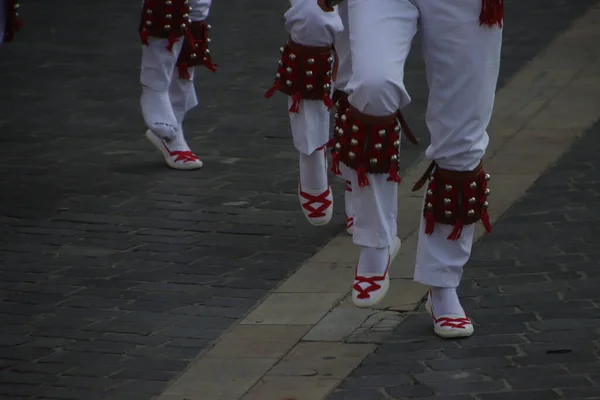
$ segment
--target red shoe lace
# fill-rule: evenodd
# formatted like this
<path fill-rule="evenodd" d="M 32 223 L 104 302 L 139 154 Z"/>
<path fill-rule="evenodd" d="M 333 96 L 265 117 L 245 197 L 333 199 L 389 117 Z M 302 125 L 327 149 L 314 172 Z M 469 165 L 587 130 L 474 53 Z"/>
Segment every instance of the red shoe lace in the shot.
<path fill-rule="evenodd" d="M 183 163 L 192 162 L 198 161 L 199 159 L 191 150 L 185 151 L 171 151 L 167 146 L 165 142 L 163 140 L 163 145 L 164 147 L 171 157 L 175 157 L 174 162 L 184 161 L 183 162 Z"/>
<path fill-rule="evenodd" d="M 315 196 L 305 192 L 300 188 L 299 194 L 303 198 L 308 202 L 302 203 L 302 207 L 308 212 L 308 217 L 313 218 L 323 217 L 326 215 L 324 211 L 325 211 L 332 205 L 332 201 L 327 198 L 331 193 L 330 188 L 320 194 Z M 316 204 L 319 204 L 319 207 L 315 207 Z"/>
<path fill-rule="evenodd" d="M 352 217 L 348 217 L 346 214 L 346 219 L 347 229 L 351 228 L 352 227 L 353 227 L 354 222 L 354 218 Z"/>
<path fill-rule="evenodd" d="M 435 323 L 440 325 L 442 327 L 447 327 L 457 329 L 465 329 L 467 325 L 471 325 L 471 321 L 468 317 L 454 318 L 445 317 L 437 318 L 434 317 Z"/>
<path fill-rule="evenodd" d="M 388 262 L 386 270 L 382 276 L 377 276 L 369 277 L 359 276 L 356 269 L 354 280 L 355 280 L 353 287 L 359 293 L 357 296 L 358 299 L 370 299 L 370 292 L 372 292 L 380 289 L 382 287 L 377 282 L 383 281 L 385 278 L 388 272 L 390 261 L 388 256 Z M 359 285 L 362 283 L 367 283 L 370 285 L 364 288 Z"/>

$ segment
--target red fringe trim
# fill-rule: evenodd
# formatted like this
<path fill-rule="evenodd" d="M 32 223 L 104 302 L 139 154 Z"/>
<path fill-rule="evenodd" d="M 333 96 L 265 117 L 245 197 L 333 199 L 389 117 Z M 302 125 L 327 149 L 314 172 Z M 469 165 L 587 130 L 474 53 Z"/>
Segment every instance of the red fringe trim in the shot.
<path fill-rule="evenodd" d="M 433 233 L 435 224 L 433 212 L 426 212 L 425 215 L 425 234 L 430 235 Z"/>
<path fill-rule="evenodd" d="M 502 28 L 504 16 L 504 0 L 482 0 L 482 4 L 480 16 L 480 25 L 485 25 L 491 28 L 496 25 L 500 28 Z"/>
<path fill-rule="evenodd" d="M 360 167 L 357 169 L 358 179 L 358 185 L 360 188 L 365 187 L 370 185 L 366 172 L 364 168 L 365 167 Z"/>
<path fill-rule="evenodd" d="M 300 108 L 300 103 L 302 99 L 302 97 L 301 93 L 298 92 L 292 96 L 292 104 L 288 111 L 291 113 L 298 113 Z"/>

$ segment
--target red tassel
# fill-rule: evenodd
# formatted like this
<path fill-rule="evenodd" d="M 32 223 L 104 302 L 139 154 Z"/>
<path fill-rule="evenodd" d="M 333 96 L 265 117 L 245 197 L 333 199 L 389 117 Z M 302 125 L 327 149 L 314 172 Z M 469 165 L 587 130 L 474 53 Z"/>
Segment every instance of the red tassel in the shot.
<path fill-rule="evenodd" d="M 146 30 L 145 28 L 141 30 L 139 34 L 140 35 L 141 43 L 144 45 L 148 46 L 149 33 L 147 29 Z"/>
<path fill-rule="evenodd" d="M 299 112 L 300 104 L 302 97 L 301 93 L 298 92 L 292 96 L 292 104 L 289 110 L 290 113 L 297 113 Z"/>
<path fill-rule="evenodd" d="M 325 147 L 330 148 L 334 147 L 336 142 L 336 139 L 334 138 L 330 138 L 332 139 L 329 139 L 327 143 L 326 142 Z"/>
<path fill-rule="evenodd" d="M 425 234 L 430 235 L 433 233 L 435 224 L 433 212 L 426 212 L 425 215 Z"/>
<path fill-rule="evenodd" d="M 216 72 L 217 70 L 218 64 L 214 64 L 210 58 L 205 58 L 203 61 L 203 65 L 212 72 Z"/>
<path fill-rule="evenodd" d="M 278 79 L 269 90 L 267 90 L 264 96 L 265 98 L 269 99 L 273 96 L 275 92 L 279 90 L 280 86 L 280 82 Z"/>
<path fill-rule="evenodd" d="M 488 212 L 485 210 L 483 210 L 481 214 L 481 220 L 485 229 L 488 234 L 491 233 L 491 227 L 490 218 Z"/>
<path fill-rule="evenodd" d="M 338 152 L 334 152 L 333 154 L 332 152 L 332 163 L 331 172 L 337 176 L 341 175 L 340 164 L 340 156 Z"/>
<path fill-rule="evenodd" d="M 365 187 L 370 185 L 365 169 L 362 166 L 357 169 L 358 179 L 358 185 L 360 188 Z"/>
<path fill-rule="evenodd" d="M 482 0 L 482 3 L 480 17 L 480 25 L 485 25 L 491 28 L 496 25 L 501 29 L 504 16 L 504 0 Z"/>
<path fill-rule="evenodd" d="M 326 93 L 323 99 L 323 101 L 326 107 L 329 112 L 333 107 L 333 102 L 330 96 Z"/>
<path fill-rule="evenodd" d="M 179 78 L 181 79 L 188 80 L 192 77 L 191 76 L 189 73 L 188 64 L 184 62 L 180 62 L 178 65 Z"/>
<path fill-rule="evenodd" d="M 455 241 L 459 239 L 461 236 L 463 228 L 464 225 L 462 220 L 458 219 L 455 224 L 453 230 L 447 238 L 449 240 Z"/>
<path fill-rule="evenodd" d="M 396 165 L 392 165 L 390 168 L 389 172 L 389 176 L 387 179 L 388 182 L 394 182 L 399 183 L 401 182 L 401 178 L 398 173 L 398 170 Z"/>
<path fill-rule="evenodd" d="M 170 52 L 172 52 L 173 46 L 178 40 L 179 39 L 175 37 L 173 33 L 172 32 L 169 36 L 168 40 L 168 44 L 166 47 L 166 49 Z"/>

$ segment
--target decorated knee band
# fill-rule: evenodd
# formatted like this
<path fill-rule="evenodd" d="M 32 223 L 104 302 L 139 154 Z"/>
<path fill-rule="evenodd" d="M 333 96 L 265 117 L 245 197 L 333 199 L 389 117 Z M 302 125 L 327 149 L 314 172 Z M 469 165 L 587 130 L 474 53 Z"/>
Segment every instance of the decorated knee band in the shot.
<path fill-rule="evenodd" d="M 401 130 L 395 114 L 382 117 L 375 117 L 361 113 L 349 104 L 347 110 L 337 117 L 334 136 L 326 145 L 332 149 L 333 173 L 339 174 L 339 163 L 341 162 L 357 172 L 359 187 L 369 186 L 368 174 L 389 173 L 388 181 L 397 182 L 401 180 L 398 174 L 398 162 L 400 143 L 399 135 Z"/>
<path fill-rule="evenodd" d="M 191 21 L 188 16 L 191 10 L 188 0 L 145 0 L 143 6 L 139 31 L 142 44 L 148 45 L 148 37 L 166 38 L 170 41 L 166 49 L 171 51 L 174 44 L 180 37 L 190 35 L 190 29 Z"/>
<path fill-rule="evenodd" d="M 280 49 L 282 55 L 273 85 L 265 94 L 266 99 L 272 97 L 276 91 L 280 91 L 292 97 L 293 103 L 289 110 L 291 112 L 299 113 L 300 101 L 305 100 L 322 100 L 329 111 L 333 105 L 331 97 L 331 83 L 334 78 L 337 60 L 333 46 L 317 47 L 300 45 L 290 39 L 285 46 Z"/>
<path fill-rule="evenodd" d="M 208 48 L 210 43 L 209 33 L 211 26 L 203 21 L 198 21 L 190 23 L 190 34 L 185 37 L 177 62 L 179 78 L 184 79 L 191 79 L 187 68 L 202 65 L 213 72 L 216 72 L 217 65 L 212 62 L 210 51 Z"/>
<path fill-rule="evenodd" d="M 488 186 L 490 175 L 484 172 L 481 164 L 475 169 L 471 171 L 459 172 L 441 168 L 433 161 L 423 176 L 415 185 L 411 191 L 418 191 L 428 181 L 424 205 L 425 233 L 432 234 L 436 223 L 454 226 L 453 230 L 448 237 L 449 240 L 456 240 L 460 238 L 464 226 L 469 225 L 481 220 L 486 231 L 491 233 L 491 226 L 488 211 L 488 197 L 490 193 Z"/>
<path fill-rule="evenodd" d="M 15 33 L 21 29 L 24 23 L 19 19 L 19 14 L 18 10 L 20 6 L 19 2 L 16 0 L 8 0 L 5 4 L 6 8 L 5 12 L 6 18 L 6 23 L 5 27 L 4 32 L 2 32 L 4 42 L 10 42 L 14 37 Z"/>

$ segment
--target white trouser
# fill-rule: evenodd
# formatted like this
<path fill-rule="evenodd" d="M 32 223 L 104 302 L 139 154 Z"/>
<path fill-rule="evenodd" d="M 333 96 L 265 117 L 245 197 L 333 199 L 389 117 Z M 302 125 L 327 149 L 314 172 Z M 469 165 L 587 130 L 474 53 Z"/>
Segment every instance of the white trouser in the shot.
<path fill-rule="evenodd" d="M 328 46 L 333 44 L 336 34 L 342 32 L 344 28 L 337 12 L 326 13 L 322 11 L 315 0 L 290 0 L 291 6 L 284 15 L 286 29 L 294 42 L 307 46 Z M 298 113 L 289 113 L 292 133 L 295 146 L 300 153 L 307 155 L 312 154 L 316 149 L 321 147 L 329 140 L 330 114 L 322 100 L 302 100 Z M 292 104 L 292 99 L 288 98 L 288 109 Z"/>
<path fill-rule="evenodd" d="M 478 25 L 481 0 L 434 1 L 430 0 L 347 0 L 353 74 L 347 87 L 350 103 L 363 113 L 378 116 L 391 115 L 411 102 L 403 82 L 405 62 L 418 26 L 422 29 L 423 48 L 429 92 L 426 120 L 431 137 L 431 144 L 426 151 L 427 158 L 436 161 L 440 167 L 460 171 L 467 171 L 475 168 L 484 155 L 489 140 L 486 129 L 491 117 L 499 68 L 502 30 Z M 463 267 L 470 255 L 474 230 L 472 225 L 465 227 L 458 242 L 445 239 L 453 227 L 436 224 L 433 235 L 425 235 L 421 226 L 416 261 L 415 280 L 428 285 L 443 287 L 457 287 L 460 281 Z M 386 181 L 386 174 L 369 176 L 370 186 L 354 190 L 353 199 L 355 209 L 354 242 L 361 246 L 380 247 L 391 245 L 396 228 L 397 200 L 397 184 Z"/>
<path fill-rule="evenodd" d="M 198 102 L 193 81 L 195 67 L 189 68 L 190 80 L 179 79 L 176 64 L 183 42 L 183 37 L 174 44 L 171 52 L 166 50 L 168 39 L 149 37 L 148 46 L 142 46 L 142 55 L 140 81 L 143 86 L 157 92 L 168 92 L 172 109 L 165 112 L 165 114 L 173 116 L 177 125 L 181 125 L 187 111 L 196 106 Z M 193 22 L 205 20 L 209 13 L 212 0 L 188 0 L 192 10 L 189 15 Z M 181 135 L 182 131 L 178 129 L 175 133 Z"/>

